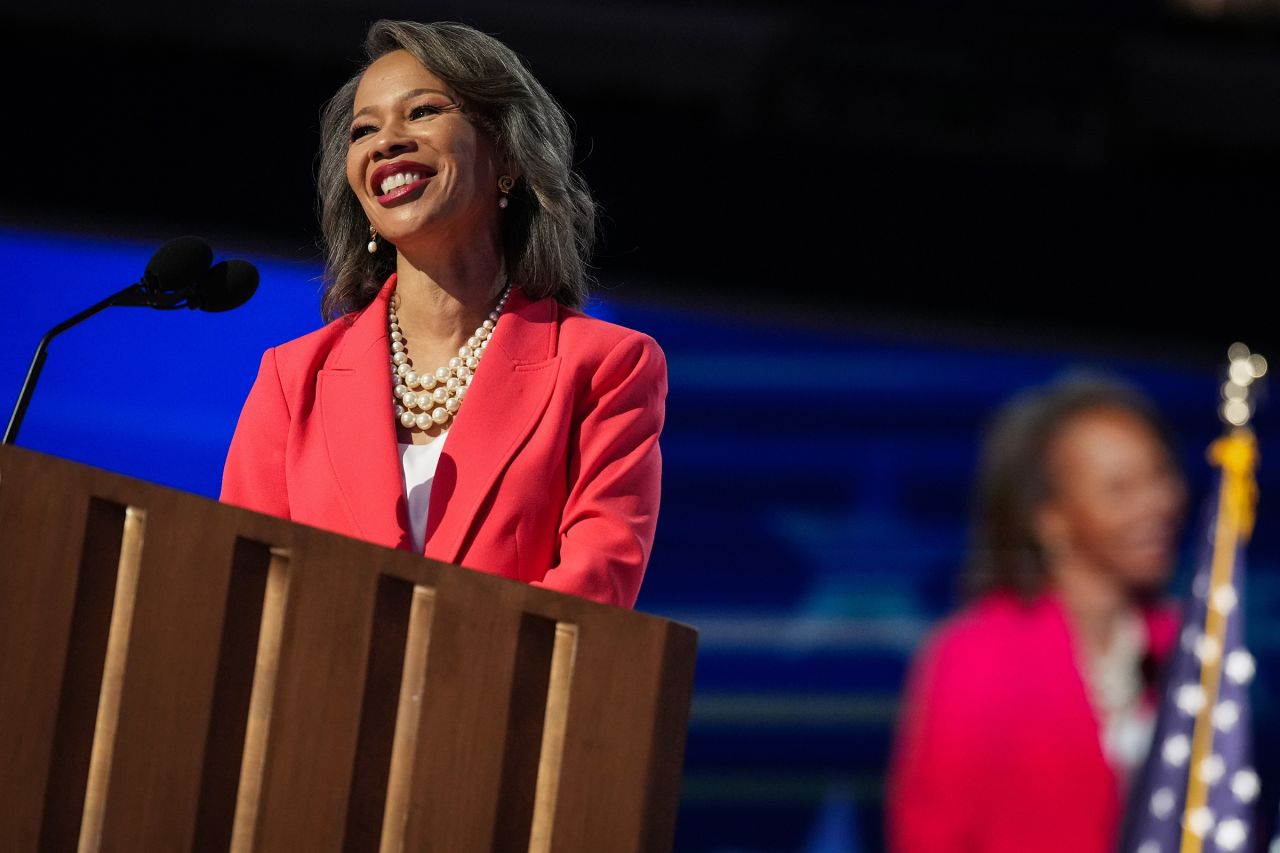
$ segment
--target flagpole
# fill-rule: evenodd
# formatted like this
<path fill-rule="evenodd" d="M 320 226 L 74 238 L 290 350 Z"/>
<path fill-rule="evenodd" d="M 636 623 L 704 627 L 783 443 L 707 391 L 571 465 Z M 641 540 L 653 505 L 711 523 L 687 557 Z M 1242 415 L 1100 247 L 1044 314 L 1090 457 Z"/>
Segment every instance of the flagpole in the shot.
<path fill-rule="evenodd" d="M 1228 381 L 1223 386 L 1222 418 L 1231 426 L 1226 434 L 1212 443 L 1208 452 L 1210 462 L 1222 470 L 1216 517 L 1209 587 L 1206 592 L 1206 616 L 1198 655 L 1201 662 L 1200 685 L 1204 699 L 1195 718 L 1182 823 L 1180 853 L 1202 853 L 1204 838 L 1215 821 L 1207 806 L 1209 788 L 1212 778 L 1208 760 L 1213 754 L 1214 729 L 1212 715 L 1217 703 L 1222 678 L 1228 614 L 1235 604 L 1233 573 L 1236 569 L 1238 551 L 1252 533 L 1257 492 L 1255 473 L 1258 453 L 1255 436 L 1247 424 L 1252 413 L 1249 385 L 1266 373 L 1266 361 L 1239 343 L 1230 350 L 1231 364 Z"/>

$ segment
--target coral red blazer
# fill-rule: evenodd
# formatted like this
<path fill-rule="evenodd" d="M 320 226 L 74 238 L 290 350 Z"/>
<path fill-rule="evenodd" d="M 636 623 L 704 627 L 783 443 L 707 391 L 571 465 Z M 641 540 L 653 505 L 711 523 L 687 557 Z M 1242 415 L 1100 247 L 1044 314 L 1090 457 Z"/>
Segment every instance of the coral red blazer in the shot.
<path fill-rule="evenodd" d="M 1072 638 L 1061 602 L 1048 594 L 1027 605 L 1012 595 L 992 595 L 943 625 L 917 660 L 909 682 L 890 777 L 887 803 L 889 848 L 896 853 L 1098 853 L 1114 850 L 1122 809 L 1121 785 L 1102 751 L 1096 718 L 1072 649 Z M 1177 618 L 1171 611 L 1151 611 L 1147 616 L 1149 650 L 1159 660 L 1168 654 L 1177 632 Z"/>
<path fill-rule="evenodd" d="M 661 466 L 658 439 L 665 415 L 666 369 L 662 352 L 650 337 L 567 309 L 548 298 L 533 303 L 518 289 L 511 294 L 467 396 L 450 429 L 433 482 L 423 555 L 619 606 L 633 607 L 654 538 L 659 503 Z M 408 516 L 393 419 L 386 316 L 394 275 L 365 310 L 267 352 L 241 414 L 225 463 L 222 501 L 390 547 L 409 549 Z"/>

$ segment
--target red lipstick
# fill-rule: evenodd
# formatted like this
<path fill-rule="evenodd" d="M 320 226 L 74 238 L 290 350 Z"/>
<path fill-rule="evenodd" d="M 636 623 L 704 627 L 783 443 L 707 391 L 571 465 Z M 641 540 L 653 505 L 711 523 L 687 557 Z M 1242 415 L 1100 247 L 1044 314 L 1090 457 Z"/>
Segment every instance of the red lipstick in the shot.
<path fill-rule="evenodd" d="M 435 174 L 435 170 L 424 164 L 403 160 L 385 164 L 376 169 L 370 177 L 371 191 L 379 203 L 386 205 L 399 200 L 424 188 Z M 386 192 L 382 192 L 383 185 L 390 179 L 394 179 L 400 175 L 410 176 L 402 183 L 389 187 Z"/>

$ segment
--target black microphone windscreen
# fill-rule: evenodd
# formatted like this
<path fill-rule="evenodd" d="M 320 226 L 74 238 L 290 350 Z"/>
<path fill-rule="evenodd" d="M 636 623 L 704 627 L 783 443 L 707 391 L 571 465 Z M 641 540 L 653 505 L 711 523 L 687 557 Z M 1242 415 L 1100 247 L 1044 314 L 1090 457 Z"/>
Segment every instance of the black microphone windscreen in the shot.
<path fill-rule="evenodd" d="M 210 268 L 213 257 L 211 248 L 203 239 L 193 236 L 185 236 L 169 240 L 158 249 L 147 264 L 144 279 L 151 290 L 162 292 L 174 291 L 187 287 Z"/>
<path fill-rule="evenodd" d="M 239 259 L 232 259 L 215 264 L 202 278 L 195 292 L 190 299 L 191 306 L 209 312 L 219 312 L 233 309 L 245 303 L 257 290 L 260 275 L 253 264 Z"/>

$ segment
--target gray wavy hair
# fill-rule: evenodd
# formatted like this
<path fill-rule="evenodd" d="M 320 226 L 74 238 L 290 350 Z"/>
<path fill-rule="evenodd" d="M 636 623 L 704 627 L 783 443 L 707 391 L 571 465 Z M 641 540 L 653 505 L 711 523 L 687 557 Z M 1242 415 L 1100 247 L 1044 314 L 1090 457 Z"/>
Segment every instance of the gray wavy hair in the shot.
<path fill-rule="evenodd" d="M 321 228 L 326 262 L 321 310 L 328 321 L 368 306 L 395 267 L 394 252 L 368 253 L 365 246 L 369 239 L 367 218 L 346 180 L 346 160 L 355 93 L 363 73 L 378 57 L 404 49 L 449 86 L 461 101 L 468 117 L 520 171 L 501 224 L 504 261 L 508 276 L 534 300 L 550 296 L 568 307 L 581 307 L 592 280 L 587 268 L 596 237 L 596 208 L 584 180 L 572 169 L 573 139 L 566 113 L 511 50 L 496 39 L 464 24 L 444 22 L 422 23 L 381 20 L 372 25 L 365 39 L 366 63 L 358 74 L 344 84 L 322 110 L 318 186 Z"/>

